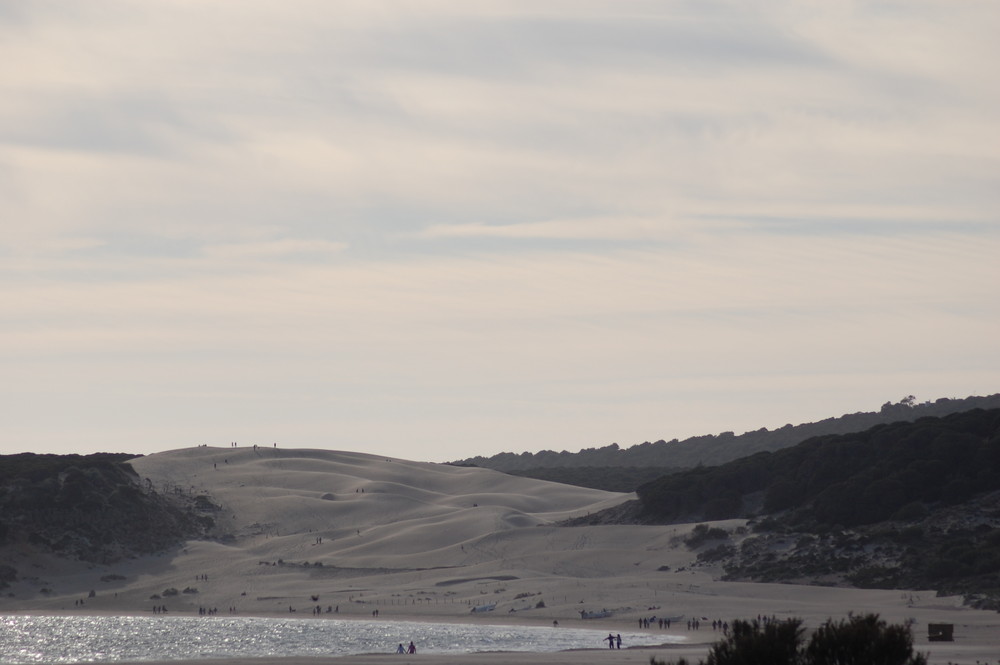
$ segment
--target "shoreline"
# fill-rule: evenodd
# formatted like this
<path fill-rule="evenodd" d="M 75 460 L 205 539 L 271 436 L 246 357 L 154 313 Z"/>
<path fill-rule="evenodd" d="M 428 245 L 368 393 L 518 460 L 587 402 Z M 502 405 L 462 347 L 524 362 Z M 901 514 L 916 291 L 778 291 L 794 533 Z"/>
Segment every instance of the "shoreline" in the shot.
<path fill-rule="evenodd" d="M 525 626 L 556 629 L 567 628 L 604 632 L 655 633 L 685 638 L 687 644 L 702 645 L 714 643 L 719 637 L 719 633 L 708 629 L 692 630 L 676 627 L 665 629 L 656 628 L 640 629 L 629 619 L 610 617 L 595 619 L 563 618 L 555 626 L 546 618 L 536 618 L 509 614 L 493 615 L 430 615 L 413 613 L 374 617 L 356 614 L 336 613 L 313 615 L 303 615 L 269 612 L 256 613 L 248 612 L 201 615 L 192 612 L 178 611 L 158 615 L 150 611 L 64 609 L 56 610 L 39 609 L 7 610 L 0 609 L 0 616 L 103 616 L 166 618 L 176 617 L 208 620 L 230 618 L 267 619 L 291 619 L 305 621 L 337 620 L 354 622 L 447 624 L 493 626 Z M 650 648 L 644 645 L 629 648 Z"/>
<path fill-rule="evenodd" d="M 711 645 L 719 635 L 710 631 L 705 635 L 693 635 L 697 640 L 628 646 L 618 649 L 594 647 L 578 647 L 556 651 L 474 651 L 459 653 L 422 652 L 407 654 L 373 652 L 324 656 L 213 657 L 130 661 L 100 661 L 99 665 L 303 665 L 410 665 L 421 663 L 449 665 L 602 665 L 612 660 L 623 665 L 648 665 L 652 657 L 670 662 L 683 657 L 695 661 L 706 656 Z M 180 611 L 169 615 L 110 610 L 88 611 L 82 609 L 50 611 L 37 609 L 0 612 L 0 616 L 125 617 L 142 617 L 202 619 L 221 619 L 233 617 L 253 619 L 337 620 L 393 623 L 547 627 L 541 620 L 524 617 L 496 616 L 487 620 L 483 617 L 440 616 L 432 617 L 411 614 L 400 616 L 372 618 L 355 615 L 339 616 L 335 614 L 299 617 L 276 613 L 202 616 Z M 573 619 L 566 620 L 552 629 L 591 630 L 599 634 L 607 632 L 639 632 L 630 622 L 609 618 L 597 626 L 591 624 L 595 620 Z M 96 661 L 84 661 L 93 665 Z"/>
<path fill-rule="evenodd" d="M 707 656 L 710 644 L 676 645 L 665 644 L 627 647 L 622 649 L 588 648 L 578 648 L 549 652 L 521 651 L 488 651 L 446 654 L 434 653 L 401 654 L 391 653 L 368 653 L 326 657 L 302 656 L 248 658 L 219 658 L 143 661 L 115 661 L 112 665 L 239 665 L 246 662 L 255 665 L 412 665 L 418 663 L 432 663 L 444 665 L 558 665 L 606 665 L 609 661 L 626 665 L 649 665 L 652 658 L 669 662 L 684 658 L 694 662 Z"/>
<path fill-rule="evenodd" d="M 432 663 L 444 665 L 564 665 L 604 665 L 611 661 L 625 665 L 649 665 L 651 657 L 670 662 L 682 658 L 697 660 L 706 656 L 709 649 L 659 650 L 652 647 L 634 647 L 620 650 L 596 649 L 577 649 L 546 653 L 497 651 L 459 654 L 423 654 L 405 655 L 372 653 L 344 656 L 318 657 L 301 657 L 177 660 L 117 662 L 113 665 L 237 665 L 248 663 L 255 665 L 408 665 Z"/>

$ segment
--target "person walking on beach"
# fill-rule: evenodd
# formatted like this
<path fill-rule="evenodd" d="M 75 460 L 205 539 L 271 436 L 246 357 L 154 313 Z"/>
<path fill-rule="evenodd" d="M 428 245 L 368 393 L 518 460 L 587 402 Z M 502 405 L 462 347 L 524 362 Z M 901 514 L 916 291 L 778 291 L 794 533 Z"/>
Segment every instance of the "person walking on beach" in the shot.
<path fill-rule="evenodd" d="M 402 644 L 403 643 L 399 643 L 396 652 L 398 654 L 404 654 L 405 650 Z"/>
<path fill-rule="evenodd" d="M 609 649 L 614 649 L 615 647 L 615 637 L 614 635 L 609 633 L 608 637 L 603 639 L 609 642 Z"/>
<path fill-rule="evenodd" d="M 416 653 L 416 649 L 415 644 L 411 641 L 410 641 L 407 652 L 409 654 L 414 654 Z"/>
<path fill-rule="evenodd" d="M 621 649 L 622 639 L 620 634 L 617 634 L 615 639 L 616 643 L 616 649 Z"/>

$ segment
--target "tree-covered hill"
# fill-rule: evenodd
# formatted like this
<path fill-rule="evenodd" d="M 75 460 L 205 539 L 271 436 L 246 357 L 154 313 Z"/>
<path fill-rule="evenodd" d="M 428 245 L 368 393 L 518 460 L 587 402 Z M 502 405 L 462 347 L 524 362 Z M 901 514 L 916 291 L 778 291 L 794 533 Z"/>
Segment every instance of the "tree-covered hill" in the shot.
<path fill-rule="evenodd" d="M 507 472 L 513 475 L 614 492 L 633 492 L 638 486 L 675 472 L 680 469 L 661 467 L 615 467 L 546 467 Z"/>
<path fill-rule="evenodd" d="M 0 483 L 6 483 L 18 479 L 37 482 L 59 474 L 73 467 L 84 468 L 107 468 L 124 462 L 137 456 L 126 453 L 99 453 L 83 456 L 76 454 L 63 455 L 23 453 L 11 455 L 0 455 Z M 131 471 L 131 467 L 126 465 L 121 468 Z"/>
<path fill-rule="evenodd" d="M 743 537 L 738 544 L 721 532 L 699 554 L 700 560 L 723 566 L 729 579 L 831 583 L 844 582 L 866 587 L 931 588 L 974 596 L 983 606 L 1000 607 L 1000 409 L 977 410 L 880 426 L 856 434 L 817 437 L 785 450 L 760 453 L 718 466 L 686 470 L 643 485 L 636 491 L 639 498 L 626 518 L 649 523 L 705 521 L 741 517 L 750 518 L 754 536 Z M 622 520 L 621 509 L 613 517 Z"/>
<path fill-rule="evenodd" d="M 623 481 L 630 469 L 637 470 L 653 468 L 674 469 L 691 468 L 701 465 L 717 465 L 764 451 L 772 451 L 790 447 L 812 437 L 864 431 L 877 425 L 903 421 L 912 422 L 924 417 L 940 417 L 973 409 L 987 409 L 1000 408 L 1000 393 L 983 397 L 975 396 L 959 399 L 942 398 L 932 402 L 919 403 L 911 395 L 895 403 L 887 402 L 876 412 L 861 412 L 799 425 L 788 424 L 774 431 L 763 428 L 739 435 L 732 432 L 694 437 L 683 440 L 647 442 L 624 448 L 615 443 L 599 448 L 589 448 L 576 452 L 544 450 L 536 453 L 502 453 L 489 457 L 478 456 L 455 462 L 460 465 L 474 465 L 515 474 L 621 491 L 630 491 L 639 485 L 640 481 L 624 489 L 602 485 L 600 472 L 592 474 L 586 482 L 575 481 L 554 471 L 539 476 L 542 469 L 592 468 L 606 470 L 621 467 L 626 470 L 617 472 Z M 577 478 L 588 478 L 588 473 L 576 473 Z"/>
<path fill-rule="evenodd" d="M 104 563 L 126 557 L 163 550 L 190 536 L 203 534 L 213 523 L 204 509 L 212 505 L 183 496 L 163 496 L 141 481 L 126 460 L 135 455 L 99 453 L 90 456 L 24 454 L 0 456 L 0 569 L 0 585 L 11 579 L 13 567 L 2 561 L 4 546 L 22 545 L 89 562 Z"/>
<path fill-rule="evenodd" d="M 779 451 L 761 453 L 713 467 L 702 467 L 666 476 L 637 488 L 645 517 L 659 521 L 689 521 L 721 519 L 788 510 L 793 524 L 844 527 L 875 523 L 898 515 L 916 514 L 930 505 L 954 505 L 982 493 L 1000 490 L 1000 409 L 985 410 L 977 409 L 940 418 L 923 418 L 917 421 L 880 425 L 859 433 L 818 437 Z"/>

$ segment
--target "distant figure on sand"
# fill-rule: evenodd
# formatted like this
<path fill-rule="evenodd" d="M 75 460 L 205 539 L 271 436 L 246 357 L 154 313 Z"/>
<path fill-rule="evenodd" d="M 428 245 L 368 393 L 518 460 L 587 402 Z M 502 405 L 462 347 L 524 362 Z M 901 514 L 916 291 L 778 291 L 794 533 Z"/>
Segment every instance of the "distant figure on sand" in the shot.
<path fill-rule="evenodd" d="M 616 634 L 616 649 L 621 649 L 622 639 L 620 634 Z"/>
<path fill-rule="evenodd" d="M 605 640 L 603 641 L 608 641 L 609 645 L 609 649 L 614 649 L 615 647 L 615 637 L 614 635 L 609 633 L 608 637 L 603 639 Z"/>
<path fill-rule="evenodd" d="M 416 653 L 416 649 L 415 645 L 412 640 L 409 644 L 407 652 L 409 654 L 414 654 Z"/>
<path fill-rule="evenodd" d="M 404 654 L 405 650 L 401 642 L 399 644 L 396 651 L 397 654 Z"/>

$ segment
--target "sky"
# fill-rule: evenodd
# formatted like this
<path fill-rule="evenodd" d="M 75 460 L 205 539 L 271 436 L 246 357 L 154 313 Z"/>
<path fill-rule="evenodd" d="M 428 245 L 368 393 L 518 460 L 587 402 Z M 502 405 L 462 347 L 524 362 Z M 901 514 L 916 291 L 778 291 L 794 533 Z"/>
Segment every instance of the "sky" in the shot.
<path fill-rule="evenodd" d="M 881 407 L 913 393 L 919 401 L 1000 393 L 1000 4 L 992 0 L 810 1 L 438 1 L 0 0 L 0 453 L 152 452 L 199 445 L 268 445 L 360 451 L 428 462 L 504 452 L 562 451 L 796 424 Z"/>

